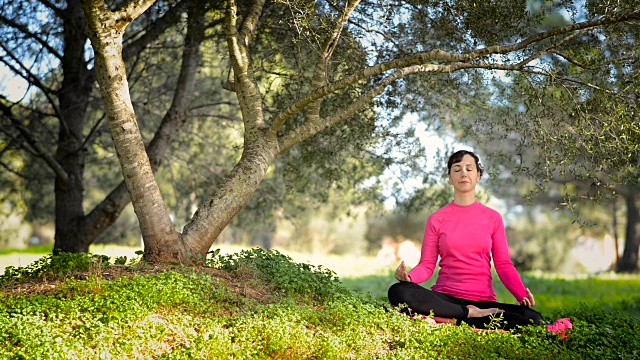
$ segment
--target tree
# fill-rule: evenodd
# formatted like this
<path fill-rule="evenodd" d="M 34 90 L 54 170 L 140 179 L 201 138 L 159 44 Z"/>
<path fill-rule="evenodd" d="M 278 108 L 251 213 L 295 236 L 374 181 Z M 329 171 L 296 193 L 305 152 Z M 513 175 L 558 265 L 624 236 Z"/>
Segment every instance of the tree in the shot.
<path fill-rule="evenodd" d="M 332 61 L 337 47 L 349 39 L 346 26 L 372 30 L 376 20 L 384 19 L 385 8 L 369 2 L 358 13 L 359 0 L 338 4 L 287 3 L 282 4 L 295 15 L 290 30 L 299 29 L 300 33 L 312 34 L 313 51 L 306 51 L 305 55 L 313 54 L 311 71 L 293 74 L 301 77 L 312 72 L 312 76 L 288 83 L 297 86 L 301 93 L 286 106 L 273 109 L 263 95 L 261 85 L 256 79 L 256 60 L 251 55 L 251 46 L 262 24 L 269 24 L 264 0 L 238 4 L 229 0 L 225 6 L 225 29 L 232 75 L 225 87 L 236 93 L 244 124 L 244 139 L 242 156 L 224 181 L 203 202 L 181 233 L 174 230 L 152 172 L 130 99 L 121 43 L 126 27 L 153 4 L 152 0 L 132 2 L 112 11 L 100 0 L 84 0 L 82 4 L 87 20 L 89 37 L 95 54 L 95 68 L 113 139 L 127 187 L 139 220 L 145 246 L 145 258 L 150 261 L 187 261 L 190 255 L 204 256 L 222 230 L 249 200 L 265 176 L 269 167 L 280 153 L 344 121 L 365 108 L 372 100 L 381 95 L 393 84 L 402 84 L 402 79 L 412 75 L 434 73 L 452 73 L 477 69 L 493 69 L 537 73 L 531 66 L 532 62 L 551 50 L 566 46 L 577 35 L 607 26 L 637 20 L 640 12 L 626 10 L 538 33 L 532 27 L 510 34 L 487 31 L 478 21 L 465 22 L 470 19 L 492 22 L 498 19 L 485 16 L 486 11 L 503 12 L 499 6 L 485 5 L 481 10 L 476 3 L 434 4 L 396 3 L 391 11 L 410 16 L 391 18 L 390 22 L 427 15 L 438 16 L 437 10 L 454 11 L 455 26 L 462 27 L 455 34 L 468 33 L 453 47 L 457 52 L 431 48 L 390 56 L 382 52 L 379 63 L 370 66 L 365 58 L 354 64 Z M 506 29 L 519 29 L 518 25 L 534 23 L 522 8 L 517 8 Z M 339 95 L 346 101 L 336 112 L 324 112 L 323 100 Z M 487 45 L 478 38 L 476 33 L 482 33 Z M 498 56 L 504 56 L 502 63 L 495 61 Z M 352 93 L 358 94 L 352 98 L 347 95 Z M 284 80 L 295 78 L 282 76 Z"/>
<path fill-rule="evenodd" d="M 6 56 L 1 57 L 5 66 L 37 88 L 41 96 L 34 96 L 30 103 L 3 98 L 0 102 L 3 121 L 9 122 L 10 126 L 3 126 L 3 132 L 9 140 L 7 149 L 23 147 L 41 159 L 55 175 L 55 226 L 56 230 L 54 251 L 86 252 L 90 243 L 112 224 L 130 200 L 123 181 L 89 212 L 83 210 L 86 155 L 99 130 L 99 119 L 88 132 L 87 125 L 91 119 L 87 111 L 93 99 L 92 93 L 95 83 L 95 72 L 87 58 L 84 13 L 76 0 L 65 3 L 44 1 L 39 2 L 2 2 L 3 12 L 0 21 L 4 24 L 2 46 Z M 202 17 L 191 16 L 182 59 L 181 80 L 176 88 L 173 102 L 155 136 L 147 148 L 152 169 L 156 170 L 176 131 L 184 122 L 189 97 L 193 91 L 195 75 L 200 56 L 199 45 L 203 37 Z M 159 7 L 140 22 L 143 26 L 134 30 L 124 41 L 122 57 L 127 60 L 139 56 L 145 47 L 159 37 L 166 28 L 177 22 L 185 8 L 186 1 Z M 39 14 L 40 18 L 53 20 L 46 26 L 33 26 L 31 14 Z M 52 64 L 53 69 L 58 62 L 62 71 L 50 71 L 44 64 Z M 37 136 L 51 133 L 57 129 L 57 139 Z M 29 67 L 29 63 L 42 63 L 41 67 Z M 37 49 L 35 55 L 30 49 Z"/>
<path fill-rule="evenodd" d="M 5 44 L 2 60 L 6 68 L 29 83 L 33 91 L 18 99 L 8 90 L 1 101 L 0 163 L 5 171 L 0 174 L 4 190 L 1 198 L 22 206 L 26 203 L 28 220 L 47 221 L 54 218 L 56 229 L 54 252 L 82 252 L 110 227 L 130 201 L 120 171 L 112 171 L 118 166 L 101 102 L 95 97 L 97 89 L 91 49 L 83 53 L 86 43 L 84 14 L 78 1 L 56 2 L 41 1 L 28 4 L 21 2 L 2 3 L 0 40 Z M 235 134 L 241 121 L 235 102 L 219 85 L 228 72 L 227 62 L 219 57 L 221 25 L 220 4 L 182 1 L 158 2 L 129 27 L 123 41 L 123 58 L 126 64 L 133 106 L 136 111 L 152 166 L 164 194 L 168 196 L 176 226 L 192 215 L 192 209 L 203 189 L 217 186 L 232 166 L 242 142 Z M 380 172 L 384 165 L 378 156 L 363 150 L 376 141 L 371 134 L 375 132 L 373 112 L 361 112 L 355 120 L 362 124 L 356 128 L 337 127 L 279 158 L 272 166 L 286 171 L 271 171 L 259 190 L 265 196 L 255 196 L 233 223 L 249 233 L 253 224 L 273 221 L 270 217 L 284 209 L 285 216 L 295 216 L 300 205 L 324 201 L 333 186 L 356 203 L 376 198 L 375 184 L 365 187 L 356 185 Z M 273 49 L 274 35 L 264 34 L 253 43 L 264 57 L 281 57 L 281 49 Z M 58 106 L 69 95 L 84 112 L 70 106 Z M 283 102 L 284 95 L 268 97 L 271 102 Z M 317 160 L 312 168 L 300 165 L 310 159 Z M 198 6 L 198 13 L 190 16 L 189 6 Z M 74 133 L 68 136 L 64 131 L 71 122 Z M 350 164 L 348 178 L 342 165 L 346 160 Z M 73 183 L 67 182 L 67 173 L 73 173 Z M 85 81 L 80 88 L 73 79 Z M 179 180 L 171 184 L 166 179 Z M 34 18 L 30 13 L 42 14 Z"/>

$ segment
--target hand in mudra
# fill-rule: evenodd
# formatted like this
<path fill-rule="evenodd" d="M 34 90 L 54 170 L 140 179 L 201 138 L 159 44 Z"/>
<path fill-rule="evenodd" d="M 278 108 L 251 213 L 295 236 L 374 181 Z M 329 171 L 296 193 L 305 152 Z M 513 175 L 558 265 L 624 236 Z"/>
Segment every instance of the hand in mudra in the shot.
<path fill-rule="evenodd" d="M 406 268 L 404 261 L 403 260 L 396 270 L 395 274 L 395 278 L 400 281 L 409 282 L 411 281 L 407 273 Z"/>

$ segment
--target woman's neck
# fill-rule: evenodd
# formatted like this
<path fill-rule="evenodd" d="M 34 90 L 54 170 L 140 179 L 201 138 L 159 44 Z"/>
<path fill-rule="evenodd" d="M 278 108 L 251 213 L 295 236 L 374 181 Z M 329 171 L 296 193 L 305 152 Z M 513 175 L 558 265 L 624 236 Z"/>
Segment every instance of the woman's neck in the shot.
<path fill-rule="evenodd" d="M 458 192 L 454 193 L 454 203 L 457 205 L 463 206 L 467 206 L 473 204 L 476 200 L 475 196 L 475 192 L 465 193 L 456 193 Z"/>

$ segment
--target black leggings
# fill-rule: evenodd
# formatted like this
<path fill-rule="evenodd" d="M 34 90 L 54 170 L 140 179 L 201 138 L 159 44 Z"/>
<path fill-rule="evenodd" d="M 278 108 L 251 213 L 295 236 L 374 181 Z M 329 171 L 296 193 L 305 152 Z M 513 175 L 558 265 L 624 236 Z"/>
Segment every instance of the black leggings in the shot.
<path fill-rule="evenodd" d="M 399 282 L 389 287 L 388 296 L 390 303 L 394 306 L 405 304 L 401 311 L 408 314 L 430 315 L 432 310 L 434 316 L 438 317 L 455 319 L 457 325 L 464 323 L 474 327 L 484 329 L 491 322 L 492 316 L 468 318 L 469 311 L 466 305 L 473 305 L 481 309 L 496 308 L 503 310 L 502 319 L 497 327 L 492 327 L 507 330 L 513 329 L 518 326 L 535 325 L 541 325 L 543 319 L 540 313 L 530 308 L 525 306 L 487 301 L 474 301 L 461 299 L 430 290 L 411 282 Z"/>

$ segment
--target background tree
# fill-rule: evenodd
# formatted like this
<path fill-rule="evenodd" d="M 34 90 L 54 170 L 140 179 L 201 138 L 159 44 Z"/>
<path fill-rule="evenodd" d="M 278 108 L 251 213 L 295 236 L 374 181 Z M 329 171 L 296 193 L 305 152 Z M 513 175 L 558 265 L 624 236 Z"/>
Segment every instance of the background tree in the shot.
<path fill-rule="evenodd" d="M 84 211 L 86 157 L 99 135 L 105 115 L 88 111 L 95 108 L 95 72 L 87 52 L 84 15 L 78 1 L 58 2 L 15 2 L 3 1 L 2 6 L 2 62 L 10 70 L 37 90 L 34 94 L 26 93 L 22 99 L 12 99 L 3 95 L 0 106 L 2 112 L 4 153 L 18 149 L 28 156 L 34 169 L 47 165 L 48 173 L 36 172 L 39 176 L 31 176 L 19 166 L 15 168 L 3 160 L 6 169 L 27 180 L 30 188 L 50 189 L 48 179 L 55 179 L 52 191 L 55 195 L 54 212 L 56 233 L 54 251 L 86 252 L 91 242 L 112 224 L 129 201 L 124 184 L 117 186 L 90 211 Z M 187 50 L 183 54 L 181 77 L 183 81 L 175 89 L 174 101 L 158 131 L 158 135 L 149 145 L 148 150 L 153 166 L 157 167 L 173 136 L 170 128 L 180 127 L 183 122 L 199 57 L 199 45 L 203 30 L 191 30 L 185 43 Z M 123 58 L 130 59 L 140 56 L 143 49 L 158 38 L 168 26 L 177 23 L 186 3 L 179 2 L 175 4 L 162 3 L 146 14 L 123 42 L 124 46 Z M 190 29 L 203 28 L 192 16 Z"/>

